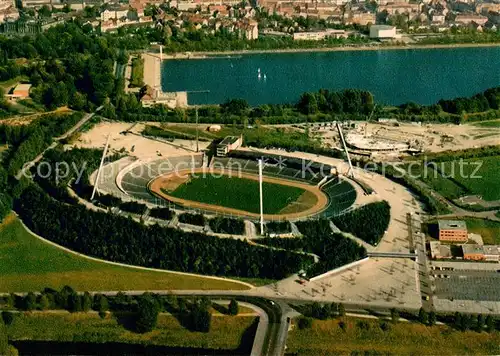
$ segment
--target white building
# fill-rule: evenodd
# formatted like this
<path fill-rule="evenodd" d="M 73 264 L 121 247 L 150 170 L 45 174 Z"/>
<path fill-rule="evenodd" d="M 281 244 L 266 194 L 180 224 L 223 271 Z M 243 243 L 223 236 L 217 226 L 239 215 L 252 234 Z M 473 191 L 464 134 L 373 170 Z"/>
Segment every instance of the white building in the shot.
<path fill-rule="evenodd" d="M 129 8 L 128 6 L 113 6 L 108 9 L 104 10 L 101 14 L 101 21 L 107 21 L 113 19 L 120 19 L 128 16 Z"/>
<path fill-rule="evenodd" d="M 396 28 L 395 26 L 383 25 L 372 25 L 370 28 L 370 38 L 385 39 L 392 39 L 396 38 Z"/>
<path fill-rule="evenodd" d="M 297 32 L 293 34 L 293 40 L 315 40 L 317 41 L 322 40 L 328 37 L 341 38 L 347 38 L 347 34 L 344 30 L 340 30 L 328 29 L 324 31 L 308 32 Z"/>

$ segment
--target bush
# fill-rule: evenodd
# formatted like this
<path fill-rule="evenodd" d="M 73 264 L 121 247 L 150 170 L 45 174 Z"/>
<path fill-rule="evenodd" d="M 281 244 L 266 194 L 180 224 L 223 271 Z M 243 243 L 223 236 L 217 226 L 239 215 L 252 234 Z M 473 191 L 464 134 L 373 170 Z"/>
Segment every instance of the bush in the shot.
<path fill-rule="evenodd" d="M 366 257 L 366 250 L 354 241 L 341 235 L 332 232 L 329 221 L 325 219 L 316 220 L 302 221 L 296 223 L 298 229 L 303 234 L 302 238 L 295 239 L 267 238 L 257 239 L 258 243 L 285 249 L 308 252 L 316 254 L 321 259 L 315 264 L 310 266 L 306 272 L 309 277 L 321 274 L 333 269 Z"/>
<path fill-rule="evenodd" d="M 370 325 L 367 321 L 363 320 L 361 320 L 357 322 L 356 325 L 358 328 L 359 329 L 363 331 L 368 331 L 370 329 Z"/>
<path fill-rule="evenodd" d="M 274 221 L 266 223 L 265 228 L 267 233 L 270 234 L 286 234 L 291 233 L 291 224 L 289 221 L 275 222 Z"/>
<path fill-rule="evenodd" d="M 204 215 L 200 214 L 197 214 L 185 213 L 181 215 L 179 215 L 179 222 L 183 223 L 188 224 L 203 226 L 205 225 L 205 219 Z"/>
<path fill-rule="evenodd" d="M 136 214 L 141 215 L 143 215 L 146 211 L 147 210 L 147 206 L 143 204 L 135 202 L 136 201 L 132 201 L 128 202 L 124 202 L 119 205 L 119 209 L 125 211 Z"/>
<path fill-rule="evenodd" d="M 174 214 L 174 212 L 168 208 L 155 208 L 151 209 L 149 214 L 151 217 L 166 220 L 170 220 L 173 218 Z"/>
<path fill-rule="evenodd" d="M 385 201 L 368 204 L 357 209 L 337 217 L 331 219 L 340 230 L 351 233 L 365 241 L 376 246 L 384 234 L 390 222 L 390 205 Z"/>
<path fill-rule="evenodd" d="M 298 320 L 298 328 L 301 330 L 308 329 L 312 327 L 312 318 L 308 317 L 300 317 Z"/>
<path fill-rule="evenodd" d="M 136 321 L 136 330 L 141 333 L 152 331 L 156 327 L 159 311 L 159 307 L 157 302 L 152 296 L 148 295 L 142 295 L 138 300 L 138 309 Z"/>
<path fill-rule="evenodd" d="M 217 233 L 220 233 L 236 235 L 241 235 L 245 233 L 245 225 L 243 220 L 227 218 L 220 217 L 216 217 L 216 218 L 209 220 L 209 225 L 212 230 Z"/>
<path fill-rule="evenodd" d="M 239 308 L 238 303 L 235 299 L 231 299 L 230 304 L 229 302 L 228 310 L 230 315 L 237 315 L 239 311 Z"/>
<path fill-rule="evenodd" d="M 109 194 L 105 194 L 103 195 L 97 194 L 94 198 L 96 201 L 107 207 L 117 207 L 121 205 L 122 203 L 121 199 Z"/>
<path fill-rule="evenodd" d="M 15 314 L 13 312 L 7 311 L 3 311 L 1 316 L 2 316 L 3 321 L 7 326 L 12 324 L 15 318 Z"/>

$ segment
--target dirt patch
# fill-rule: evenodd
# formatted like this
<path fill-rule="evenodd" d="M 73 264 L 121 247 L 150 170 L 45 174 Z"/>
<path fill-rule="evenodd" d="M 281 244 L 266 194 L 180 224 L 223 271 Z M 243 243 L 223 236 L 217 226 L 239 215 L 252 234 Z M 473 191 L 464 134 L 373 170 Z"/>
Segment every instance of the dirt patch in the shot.
<path fill-rule="evenodd" d="M 288 206 L 279 214 L 264 214 L 264 219 L 269 220 L 289 219 L 290 220 L 297 219 L 313 215 L 318 213 L 325 208 L 329 200 L 324 193 L 316 186 L 286 179 L 264 176 L 263 181 L 271 183 L 297 187 L 305 190 L 298 200 Z M 179 172 L 175 173 L 158 177 L 149 184 L 149 190 L 155 195 L 180 205 L 195 209 L 200 209 L 238 216 L 258 219 L 260 215 L 242 210 L 177 198 L 163 192 L 161 188 L 166 189 L 163 183 L 168 183 L 171 177 L 175 179 L 175 175 L 186 180 L 186 175 Z M 253 174 L 239 172 L 235 173 L 213 169 L 202 168 L 195 170 L 189 170 L 190 174 L 202 173 L 225 174 L 258 181 L 259 177 Z M 290 207 L 290 211 L 283 211 Z"/>
<path fill-rule="evenodd" d="M 165 177 L 161 177 L 157 180 L 159 185 L 164 191 L 171 192 L 175 191 L 179 186 L 185 183 L 190 180 L 190 176 L 188 175 L 182 175 L 175 174 Z"/>

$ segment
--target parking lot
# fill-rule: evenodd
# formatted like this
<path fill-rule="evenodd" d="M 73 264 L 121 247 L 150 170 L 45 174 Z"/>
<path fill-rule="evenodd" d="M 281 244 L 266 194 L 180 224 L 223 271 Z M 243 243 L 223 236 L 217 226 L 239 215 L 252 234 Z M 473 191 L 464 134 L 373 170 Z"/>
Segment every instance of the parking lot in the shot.
<path fill-rule="evenodd" d="M 435 282 L 436 289 L 435 292 L 436 297 L 444 299 L 452 299 L 486 301 L 500 301 L 500 273 L 492 272 L 487 272 L 471 271 L 472 273 L 465 271 L 439 271 L 443 277 L 436 275 Z"/>
<path fill-rule="evenodd" d="M 261 287 L 261 291 L 266 291 L 270 296 L 303 299 L 311 299 L 319 301 L 331 301 L 398 308 L 405 307 L 418 308 L 421 304 L 420 290 L 416 279 L 417 275 L 417 267 L 414 260 L 400 258 L 370 258 L 365 262 L 341 272 L 312 281 L 305 281 L 299 284 L 299 278 L 288 278 L 270 286 Z"/>

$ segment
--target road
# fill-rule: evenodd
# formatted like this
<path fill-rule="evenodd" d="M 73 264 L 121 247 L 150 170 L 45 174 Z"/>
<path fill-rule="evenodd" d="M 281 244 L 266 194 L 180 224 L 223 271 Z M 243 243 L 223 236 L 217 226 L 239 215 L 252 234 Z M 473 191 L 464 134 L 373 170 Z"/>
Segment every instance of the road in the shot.
<path fill-rule="evenodd" d="M 104 107 L 101 106 L 96 109 L 94 113 L 89 113 L 85 114 L 81 120 L 76 124 L 72 128 L 62 135 L 54 139 L 50 146 L 48 147 L 41 153 L 32 160 L 24 164 L 23 168 L 17 173 L 15 177 L 17 180 L 21 179 L 23 175 L 27 174 L 32 167 L 41 160 L 45 153 L 50 150 L 55 148 L 57 145 L 59 140 L 64 139 L 68 137 L 78 130 L 96 114 L 99 111 Z"/>

